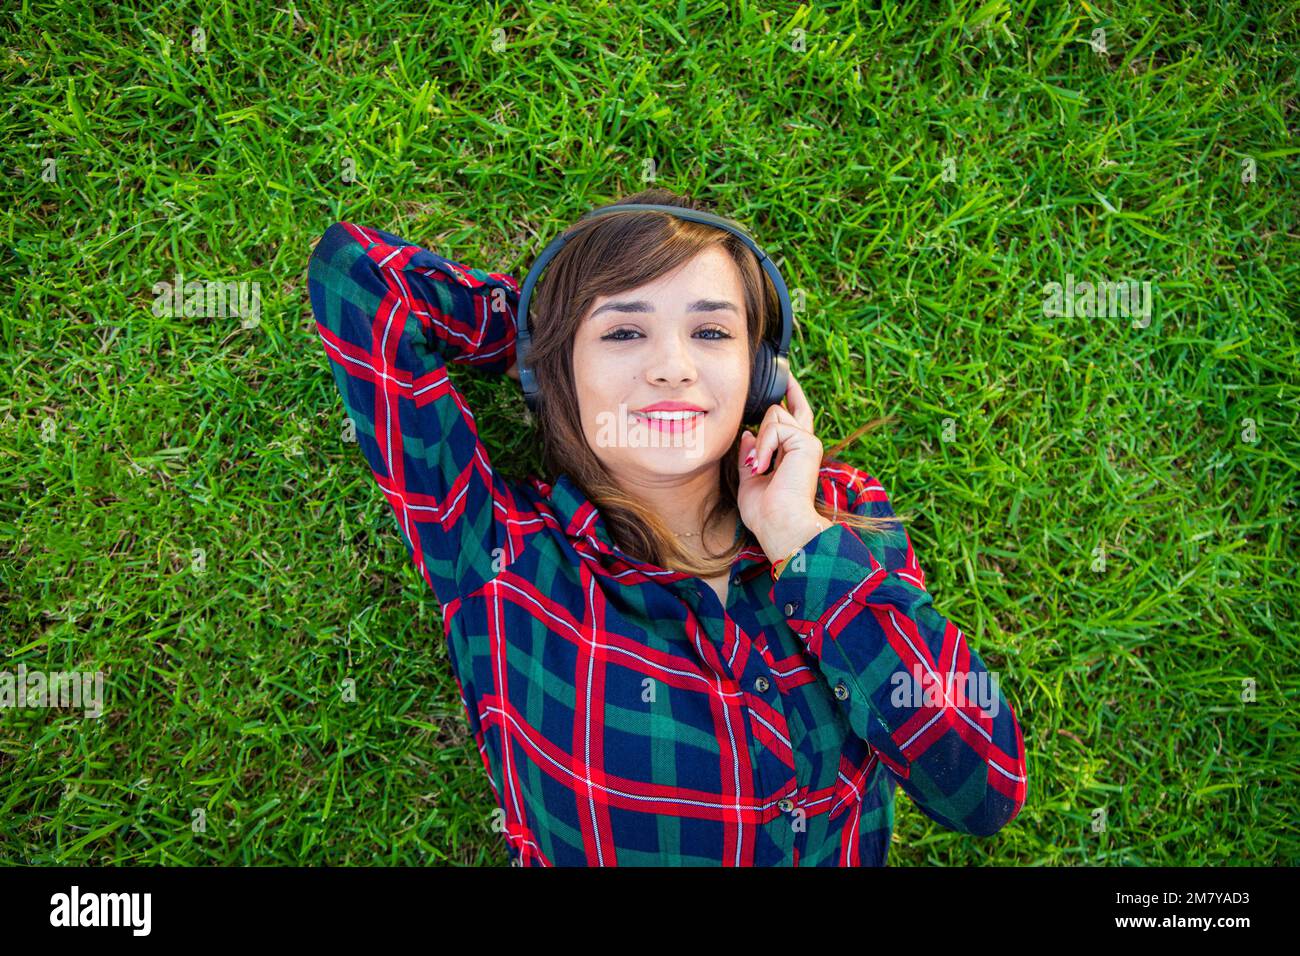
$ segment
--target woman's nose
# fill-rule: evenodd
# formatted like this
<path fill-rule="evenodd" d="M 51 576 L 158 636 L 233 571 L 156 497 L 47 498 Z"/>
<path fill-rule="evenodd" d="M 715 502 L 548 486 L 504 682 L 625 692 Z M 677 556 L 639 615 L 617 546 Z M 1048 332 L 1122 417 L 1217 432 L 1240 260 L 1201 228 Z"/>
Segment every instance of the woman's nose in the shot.
<path fill-rule="evenodd" d="M 655 354 L 647 376 L 650 381 L 677 382 L 693 381 L 697 373 L 697 366 L 690 353 L 689 347 L 678 338 L 668 338 Z"/>

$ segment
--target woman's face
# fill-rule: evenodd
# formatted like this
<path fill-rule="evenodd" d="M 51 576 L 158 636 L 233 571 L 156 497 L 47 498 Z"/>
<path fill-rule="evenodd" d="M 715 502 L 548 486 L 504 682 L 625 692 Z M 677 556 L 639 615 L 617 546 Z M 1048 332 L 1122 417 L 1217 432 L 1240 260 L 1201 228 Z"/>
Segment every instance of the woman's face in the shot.
<path fill-rule="evenodd" d="M 719 246 L 710 246 L 675 271 L 631 291 L 597 298 L 576 333 L 573 350 L 573 367 L 582 426 L 589 445 L 611 474 L 666 477 L 688 474 L 718 461 L 730 448 L 740 427 L 749 383 L 748 338 L 741 275 L 730 255 Z"/>

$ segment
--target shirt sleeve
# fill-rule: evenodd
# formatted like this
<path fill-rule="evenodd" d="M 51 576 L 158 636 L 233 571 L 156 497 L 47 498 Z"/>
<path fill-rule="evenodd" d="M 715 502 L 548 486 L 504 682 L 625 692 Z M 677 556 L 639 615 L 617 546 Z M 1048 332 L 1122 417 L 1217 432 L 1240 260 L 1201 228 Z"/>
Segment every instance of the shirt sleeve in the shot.
<path fill-rule="evenodd" d="M 950 829 L 983 837 L 997 832 L 1017 815 L 1026 800 L 1027 782 L 1022 731 L 993 674 L 988 671 L 962 631 L 934 608 L 910 542 L 900 523 L 896 532 L 864 537 L 845 525 L 834 523 L 811 540 L 774 581 L 769 595 L 817 661 L 854 733 L 872 746 L 881 761 L 926 815 Z M 880 483 L 868 476 L 851 509 L 855 514 L 895 517 Z"/>
<path fill-rule="evenodd" d="M 309 294 L 319 333 L 347 413 L 355 425 L 356 440 L 392 510 L 414 564 L 443 605 L 493 576 L 493 568 L 510 562 L 507 517 L 516 510 L 512 488 L 493 469 L 469 408 L 449 378 L 446 360 L 503 373 L 515 359 L 517 284 L 512 277 L 466 267 L 379 230 L 339 221 L 327 229 L 308 260 Z"/>

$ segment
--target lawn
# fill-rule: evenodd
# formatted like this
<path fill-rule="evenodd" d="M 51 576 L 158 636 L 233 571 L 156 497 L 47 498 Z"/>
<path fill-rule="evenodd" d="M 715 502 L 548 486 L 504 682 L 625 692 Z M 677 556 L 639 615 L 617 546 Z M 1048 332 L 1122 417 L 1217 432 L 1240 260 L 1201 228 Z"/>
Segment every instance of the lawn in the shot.
<path fill-rule="evenodd" d="M 102 672 L 105 710 L 0 708 L 0 861 L 46 864 L 506 864 L 491 791 L 449 669 L 437 602 L 410 564 L 396 525 L 348 431 L 307 298 L 305 267 L 314 241 L 336 220 L 378 227 L 470 265 L 523 277 L 546 241 L 590 208 L 653 185 L 693 194 L 750 228 L 803 299 L 791 358 L 827 448 L 872 422 L 839 456 L 879 478 L 904 514 L 937 609 L 964 630 L 1016 710 L 1028 752 L 1029 801 L 1011 825 L 987 840 L 945 831 L 899 794 L 891 865 L 1260 865 L 1298 862 L 1296 550 L 1300 144 L 1296 144 L 1300 14 L 1295 3 L 912 3 L 896 6 L 696 3 L 563 5 L 238 3 L 95 5 L 33 0 L 0 13 L 6 101 L 0 127 L 7 192 L 0 249 L 0 670 Z M 454 367 L 496 464 L 516 478 L 541 460 L 514 381 Z M 244 289 L 258 314 L 192 314 L 166 292 L 177 277 Z"/>

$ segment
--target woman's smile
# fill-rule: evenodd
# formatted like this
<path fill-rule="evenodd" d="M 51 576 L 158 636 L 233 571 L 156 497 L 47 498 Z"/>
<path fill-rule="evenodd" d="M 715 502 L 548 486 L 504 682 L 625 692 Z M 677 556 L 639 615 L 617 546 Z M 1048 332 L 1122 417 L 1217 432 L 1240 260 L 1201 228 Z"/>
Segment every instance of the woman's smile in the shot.
<path fill-rule="evenodd" d="M 672 433 L 682 433 L 694 428 L 698 422 L 708 412 L 700 411 L 661 411 L 639 412 L 633 411 L 631 415 L 632 421 L 642 423 L 648 428 L 654 431 Z"/>

